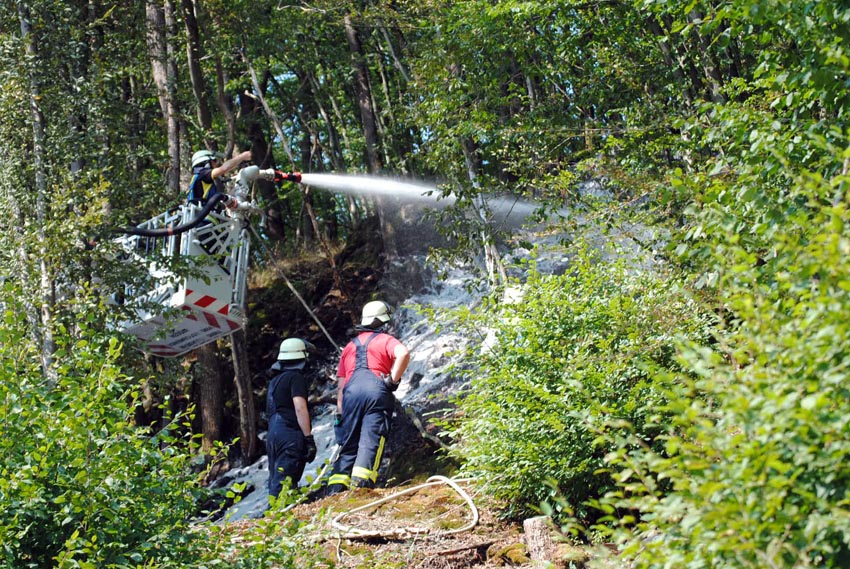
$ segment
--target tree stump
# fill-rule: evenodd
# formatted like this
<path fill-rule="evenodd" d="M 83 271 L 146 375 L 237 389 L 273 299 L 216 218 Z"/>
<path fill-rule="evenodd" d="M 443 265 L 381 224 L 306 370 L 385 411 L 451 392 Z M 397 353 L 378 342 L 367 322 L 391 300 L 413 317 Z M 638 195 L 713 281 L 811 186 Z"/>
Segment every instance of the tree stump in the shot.
<path fill-rule="evenodd" d="M 529 558 L 538 566 L 542 566 L 552 560 L 555 553 L 555 545 L 552 537 L 551 518 L 548 516 L 538 516 L 524 520 L 523 525 L 525 540 Z"/>

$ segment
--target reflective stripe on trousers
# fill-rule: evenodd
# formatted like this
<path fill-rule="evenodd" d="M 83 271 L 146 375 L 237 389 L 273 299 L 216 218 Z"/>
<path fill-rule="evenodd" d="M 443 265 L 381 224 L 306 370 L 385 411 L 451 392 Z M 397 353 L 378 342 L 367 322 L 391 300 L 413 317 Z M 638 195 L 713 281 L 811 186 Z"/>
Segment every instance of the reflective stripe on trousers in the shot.
<path fill-rule="evenodd" d="M 341 449 L 328 484 L 337 484 L 373 487 L 376 483 L 394 406 L 394 396 L 375 373 L 368 369 L 366 362 L 366 355 L 368 344 L 377 334 L 376 332 L 363 345 L 355 338 L 357 352 L 355 369 L 343 391 L 343 404 L 339 440 Z"/>

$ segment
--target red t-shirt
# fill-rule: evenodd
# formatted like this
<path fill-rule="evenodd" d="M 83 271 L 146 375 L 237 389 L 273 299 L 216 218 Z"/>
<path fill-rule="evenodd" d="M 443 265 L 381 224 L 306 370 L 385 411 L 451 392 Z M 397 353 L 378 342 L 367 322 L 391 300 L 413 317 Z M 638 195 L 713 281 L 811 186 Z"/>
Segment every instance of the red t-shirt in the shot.
<path fill-rule="evenodd" d="M 402 344 L 399 340 L 389 334 L 381 333 L 372 339 L 367 348 L 367 362 L 369 369 L 378 374 L 390 374 L 395 358 L 393 353 L 396 346 Z M 356 346 L 353 341 L 347 344 L 343 350 L 338 367 L 337 377 L 341 378 L 339 389 L 343 388 L 355 369 L 356 361 Z M 367 331 L 359 333 L 358 338 L 361 344 L 365 344 L 372 332 Z"/>

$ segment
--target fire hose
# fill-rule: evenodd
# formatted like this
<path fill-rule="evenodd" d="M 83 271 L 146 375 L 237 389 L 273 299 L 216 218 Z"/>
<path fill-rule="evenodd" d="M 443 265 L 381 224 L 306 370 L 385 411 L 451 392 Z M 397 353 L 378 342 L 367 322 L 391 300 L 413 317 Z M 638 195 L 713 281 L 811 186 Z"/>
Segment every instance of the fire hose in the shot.
<path fill-rule="evenodd" d="M 413 536 L 426 534 L 433 537 L 456 534 L 471 530 L 478 524 L 479 518 L 478 510 L 469 494 L 460 487 L 459 483 L 468 482 L 473 479 L 453 479 L 438 475 L 434 475 L 427 479 L 425 483 L 403 490 L 342 513 L 336 516 L 331 522 L 333 527 L 345 533 L 339 536 L 345 539 L 370 538 L 383 537 L 388 538 L 405 539 Z M 418 527 L 371 531 L 358 529 L 341 523 L 342 519 L 354 513 L 375 507 L 405 495 L 413 493 L 423 488 L 441 484 L 445 484 L 452 488 L 464 501 L 469 508 L 471 513 L 469 521 L 463 527 L 434 532 L 427 528 Z"/>
<path fill-rule="evenodd" d="M 370 539 L 377 538 L 406 539 L 419 535 L 428 535 L 432 537 L 439 537 L 461 533 L 471 530 L 478 524 L 480 517 L 478 510 L 469 494 L 461 488 L 459 484 L 473 481 L 473 478 L 455 479 L 439 475 L 435 475 L 428 478 L 426 482 L 403 490 L 340 513 L 331 522 L 332 527 L 343 533 L 335 537 L 346 539 Z M 436 531 L 427 528 L 413 527 L 384 530 L 363 530 L 342 523 L 341 520 L 355 513 L 373 508 L 406 495 L 414 493 L 424 488 L 443 484 L 448 485 L 461 497 L 470 511 L 470 518 L 464 526 L 458 528 Z M 290 504 L 282 510 L 284 514 L 304 502 L 308 494 L 304 494 L 301 498 Z M 315 479 L 314 486 L 317 488 L 327 468 L 335 461 L 333 457 L 323 468 Z M 338 445 L 333 456 L 339 452 Z"/>
<path fill-rule="evenodd" d="M 186 223 L 175 226 L 151 229 L 147 229 L 138 227 L 125 227 L 114 230 L 121 233 L 146 237 L 167 237 L 184 233 L 200 224 L 204 219 L 215 207 L 219 203 L 226 200 L 232 200 L 233 198 L 226 194 L 216 194 L 207 202 L 194 219 Z"/>
<path fill-rule="evenodd" d="M 176 226 L 151 229 L 136 227 L 125 227 L 115 230 L 121 233 L 146 237 L 166 237 L 181 234 L 199 225 L 218 204 L 223 202 L 226 207 L 235 209 L 243 206 L 242 202 L 236 197 L 223 193 L 217 193 L 206 202 L 195 218 L 188 222 Z M 250 179 L 239 181 L 243 182 L 250 181 L 258 177 L 270 178 L 275 183 L 286 181 L 301 183 L 301 172 L 284 172 L 276 169 L 272 170 L 260 170 L 256 167 L 249 167 L 244 170 L 250 172 Z"/>

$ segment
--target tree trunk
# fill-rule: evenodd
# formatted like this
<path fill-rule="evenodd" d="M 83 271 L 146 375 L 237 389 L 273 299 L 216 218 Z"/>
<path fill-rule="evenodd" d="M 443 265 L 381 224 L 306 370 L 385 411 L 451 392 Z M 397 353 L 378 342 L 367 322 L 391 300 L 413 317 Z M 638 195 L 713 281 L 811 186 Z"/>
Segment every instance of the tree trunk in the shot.
<path fill-rule="evenodd" d="M 388 75 L 383 63 L 379 62 L 377 68 L 380 79 L 382 92 L 386 106 L 387 119 L 389 124 L 384 124 L 380 116 L 377 117 L 380 136 L 384 142 L 381 146 L 384 151 L 383 164 L 389 164 L 393 163 L 389 152 L 397 152 L 398 162 L 403 174 L 405 169 L 404 157 L 400 153 L 401 149 L 394 139 L 393 133 L 395 130 L 396 120 L 394 114 Z M 377 109 L 378 105 L 373 99 L 373 107 Z"/>
<path fill-rule="evenodd" d="M 313 102 L 322 118 L 327 130 L 328 146 L 326 153 L 330 160 L 332 169 L 338 172 L 344 172 L 346 169 L 345 161 L 342 147 L 340 143 L 340 138 L 334 121 L 332 121 L 320 98 L 320 88 L 312 71 L 307 71 L 306 73 L 312 93 Z"/>
<path fill-rule="evenodd" d="M 240 445 L 244 464 L 250 464 L 260 453 L 259 441 L 257 437 L 257 414 L 254 402 L 250 368 L 248 364 L 248 353 L 245 329 L 239 329 L 231 335 L 232 344 L 231 348 L 234 366 L 234 379 L 239 403 Z"/>
<path fill-rule="evenodd" d="M 350 14 L 346 14 L 344 18 L 345 31 L 351 55 L 352 67 L 354 74 L 354 87 L 358 103 L 364 138 L 366 159 L 369 172 L 373 174 L 379 173 L 382 167 L 378 152 L 377 122 L 372 102 L 372 96 L 367 67 L 359 36 L 355 28 Z"/>
<path fill-rule="evenodd" d="M 386 42 L 387 48 L 396 69 L 400 72 L 406 83 L 410 83 L 410 78 L 402 61 L 397 54 L 393 41 L 385 25 L 379 23 L 378 26 Z M 403 36 L 399 39 L 403 44 Z"/>
<path fill-rule="evenodd" d="M 262 168 L 277 167 L 272 151 L 268 144 L 262 125 L 255 115 L 258 111 L 256 101 L 253 97 L 247 94 L 241 94 L 240 99 L 243 117 L 248 121 L 247 134 L 251 143 L 254 159 Z M 266 206 L 266 232 L 272 238 L 278 241 L 284 241 L 286 237 L 286 228 L 283 222 L 283 216 L 280 201 L 277 197 L 277 190 L 274 183 L 258 179 L 255 183 Z"/>
<path fill-rule="evenodd" d="M 35 334 L 40 343 L 40 353 L 43 372 L 51 381 L 55 379 L 53 368 L 53 355 L 56 349 L 52 326 L 53 314 L 55 302 L 55 289 L 48 263 L 45 231 L 49 216 L 49 203 L 47 199 L 47 182 L 45 174 L 45 150 L 46 130 L 44 116 L 39 103 L 41 99 L 41 90 L 37 74 L 30 64 L 29 69 L 29 97 L 33 136 L 33 168 L 35 179 L 35 202 L 38 240 L 39 244 L 39 271 L 40 333 Z M 22 38 L 24 42 L 27 56 L 34 63 L 38 57 L 38 51 L 31 24 L 29 6 L 21 0 L 17 5 Z"/>
<path fill-rule="evenodd" d="M 296 220 L 295 226 L 294 247 L 297 251 L 300 248 L 304 250 L 308 249 L 309 245 L 308 244 L 312 237 L 312 233 L 307 218 L 305 204 L 305 199 L 302 197 L 300 208 Z"/>
<path fill-rule="evenodd" d="M 167 125 L 167 131 L 169 163 L 166 174 L 167 185 L 174 195 L 180 195 L 179 127 L 176 103 L 176 78 L 172 76 L 173 72 L 168 56 L 168 44 L 166 28 L 166 10 L 154 0 L 146 0 L 146 36 L 149 55 L 151 62 L 153 79 L 157 89 L 157 93 L 162 113 Z"/>
<path fill-rule="evenodd" d="M 193 91 L 197 105 L 197 115 L 199 123 L 203 127 L 205 142 L 208 148 L 213 148 L 215 143 L 211 131 L 212 118 L 206 94 L 206 85 L 200 63 L 203 54 L 195 8 L 193 0 L 181 0 L 183 18 L 186 31 L 186 45 L 188 68 Z"/>
<path fill-rule="evenodd" d="M 249 462 L 258 455 L 257 415 L 254 403 L 246 336 L 244 330 L 239 330 L 231 335 L 231 354 L 234 370 L 234 381 L 238 395 L 240 444 L 243 460 Z M 216 88 L 218 105 L 224 116 L 227 126 L 227 137 L 225 155 L 230 156 L 234 150 L 236 133 L 235 120 L 231 107 L 231 101 L 225 92 L 226 76 L 221 60 L 216 58 Z M 211 117 L 206 100 L 206 86 L 198 60 L 196 68 L 192 73 L 193 88 L 198 104 L 198 116 L 209 148 L 217 148 L 217 141 L 211 137 L 212 128 Z M 251 136 L 253 158 L 263 167 L 268 167 L 269 158 L 264 136 Z M 196 35 L 191 47 L 200 56 L 201 50 L 197 25 L 191 0 L 183 0 L 184 14 L 191 10 L 191 25 L 188 17 L 186 23 L 188 35 Z M 269 182 L 263 182 L 258 185 L 267 196 Z M 219 385 L 223 388 L 223 378 L 218 377 Z M 204 405 L 216 403 L 211 401 L 204 401 Z M 249 137 L 251 134 L 251 126 L 249 126 Z M 190 26 L 195 30 L 190 32 Z M 216 404 L 223 405 L 223 401 Z"/>
<path fill-rule="evenodd" d="M 659 47 L 664 61 L 667 67 L 671 69 L 676 82 L 680 87 L 684 100 L 689 107 L 692 104 L 694 96 L 686 79 L 679 61 L 676 61 L 666 40 L 666 34 L 654 16 L 648 19 L 647 22 L 650 32 L 659 38 L 657 43 Z"/>
<path fill-rule="evenodd" d="M 327 95 L 337 122 L 331 121 L 323 106 L 319 105 L 319 109 L 328 126 L 329 139 L 335 147 L 334 153 L 337 157 L 336 161 L 332 160 L 332 165 L 337 172 L 345 172 L 347 168 L 344 158 L 346 154 L 351 154 L 351 148 L 346 129 L 345 122 L 342 117 L 340 110 L 332 93 L 328 92 Z M 359 210 L 357 202 L 353 196 L 348 194 L 346 198 L 351 229 L 355 230 L 360 222 Z M 314 75 L 310 73 L 309 77 L 316 102 L 320 101 L 318 94 L 323 91 Z M 334 124 L 339 124 L 339 131 L 335 128 Z M 338 145 L 341 139 L 342 146 Z"/>
<path fill-rule="evenodd" d="M 688 22 L 695 24 L 694 28 L 700 48 L 700 59 L 705 77 L 710 87 L 711 100 L 717 103 L 726 103 L 726 98 L 722 91 L 723 83 L 723 78 L 720 70 L 720 66 L 713 56 L 711 46 L 709 41 L 699 30 L 697 23 L 703 20 L 704 15 L 698 10 L 694 9 L 688 15 Z"/>
<path fill-rule="evenodd" d="M 182 195 L 180 178 L 181 174 L 180 145 L 180 115 L 177 92 L 178 74 L 175 41 L 177 35 L 175 15 L 175 7 L 172 0 L 165 0 L 164 11 L 166 27 L 165 26 L 167 86 L 168 106 L 167 127 L 168 149 L 170 161 L 170 168 L 166 176 L 169 189 L 178 197 Z"/>
<path fill-rule="evenodd" d="M 348 298 L 347 288 L 343 284 L 340 272 L 334 255 L 323 233 L 320 229 L 316 216 L 312 207 L 312 198 L 309 192 L 309 188 L 304 189 L 304 205 L 315 235 L 319 242 L 332 270 L 332 276 L 335 286 L 340 293 L 343 300 Z"/>
<path fill-rule="evenodd" d="M 529 556 L 536 567 L 543 567 L 553 560 L 556 550 L 554 540 L 552 539 L 551 520 L 548 516 L 538 516 L 524 520 L 523 524 L 523 528 L 525 536 L 525 541 Z"/>
<path fill-rule="evenodd" d="M 482 224 L 481 239 L 486 268 L 490 285 L 495 286 L 507 280 L 507 274 L 489 228 L 489 222 L 483 199 L 479 194 L 473 201 L 476 212 Z M 467 171 L 468 178 L 473 188 L 480 192 L 480 183 L 478 177 L 479 166 L 475 142 L 467 137 L 461 140 Z"/>
<path fill-rule="evenodd" d="M 255 97 L 247 93 L 240 93 L 240 100 L 243 116 L 247 122 L 247 133 L 252 145 L 254 160 L 258 162 L 261 168 L 277 167 L 272 151 L 266 139 L 264 130 L 258 115 L 262 112 L 258 107 Z M 266 229 L 270 237 L 281 241 L 285 239 L 286 234 L 283 222 L 280 203 L 277 197 L 277 191 L 273 183 L 262 180 L 258 180 L 256 184 L 267 206 L 266 213 Z M 254 82 L 255 90 L 260 93 L 261 87 L 251 66 L 247 61 Z M 271 116 L 271 110 L 261 101 L 260 107 L 269 115 L 269 119 L 276 123 L 276 117 Z M 291 160 L 292 156 L 288 143 L 284 143 L 285 149 Z M 285 135 L 277 124 L 278 137 L 285 138 Z"/>
<path fill-rule="evenodd" d="M 360 39 L 350 14 L 346 14 L 344 21 L 345 30 L 351 55 L 352 67 L 354 74 L 354 88 L 357 98 L 364 138 L 366 161 L 370 174 L 377 174 L 383 169 L 379 154 L 378 123 L 373 102 L 374 100 L 368 74 L 365 56 Z M 384 251 L 387 258 L 396 258 L 398 254 L 394 228 L 389 219 L 390 204 L 386 198 L 378 197 L 376 201 L 384 246 Z"/>
<path fill-rule="evenodd" d="M 351 143 L 349 139 L 345 120 L 338 104 L 332 92 L 328 91 L 327 95 L 336 118 L 336 124 L 339 125 L 341 138 L 345 152 L 345 154 L 351 155 L 352 152 Z M 317 93 L 319 89 L 317 82 L 314 89 Z"/>
<path fill-rule="evenodd" d="M 301 191 L 302 200 L 297 220 L 294 225 L 297 229 L 296 240 L 296 251 L 300 245 L 301 249 L 308 251 L 312 250 L 313 245 L 318 237 L 313 229 L 315 225 L 311 219 L 312 213 L 312 197 L 309 187 L 302 186 Z M 309 154 L 311 145 L 307 134 L 305 131 L 302 135 L 299 146 L 302 159 L 301 172 L 309 172 Z"/>
<path fill-rule="evenodd" d="M 224 116 L 227 127 L 227 146 L 225 150 L 225 155 L 229 156 L 232 154 L 236 136 L 236 123 L 233 108 L 232 99 L 225 91 L 224 86 L 227 84 L 228 78 L 220 57 L 216 56 L 216 88 L 217 102 L 220 110 Z"/>
<path fill-rule="evenodd" d="M 215 343 L 210 343 L 195 350 L 197 365 L 195 373 L 195 395 L 194 399 L 197 403 L 202 435 L 202 449 L 206 455 L 211 453 L 214 448 L 214 443 L 222 439 L 224 411 L 223 383 L 219 367 Z"/>
<path fill-rule="evenodd" d="M 200 375 L 196 400 L 202 420 L 204 452 L 212 451 L 212 443 L 222 439 L 223 435 L 224 379 L 219 371 L 214 342 L 196 350 Z M 237 390 L 239 406 L 240 444 L 244 460 L 249 461 L 257 455 L 256 412 L 253 401 L 245 335 L 243 330 L 231 335 L 231 353 L 234 369 L 234 380 Z M 196 100 L 197 115 L 208 149 L 218 149 L 218 142 L 212 135 L 212 118 L 207 99 L 206 85 L 200 65 L 201 43 L 194 2 L 190 0 L 181 0 L 187 35 L 187 48 L 193 92 Z M 224 89 L 225 77 L 221 61 L 216 59 L 216 75 L 217 99 L 228 126 L 225 156 L 230 156 L 235 147 L 235 121 Z"/>

